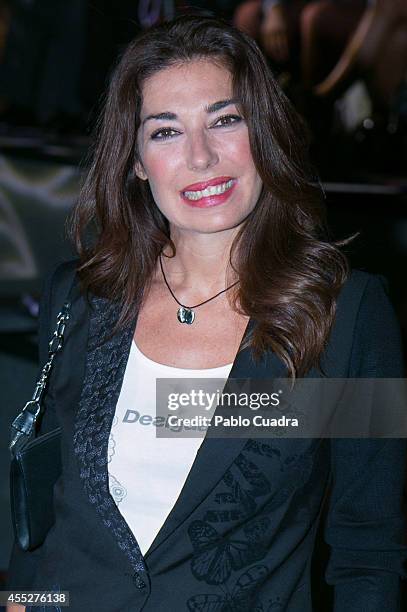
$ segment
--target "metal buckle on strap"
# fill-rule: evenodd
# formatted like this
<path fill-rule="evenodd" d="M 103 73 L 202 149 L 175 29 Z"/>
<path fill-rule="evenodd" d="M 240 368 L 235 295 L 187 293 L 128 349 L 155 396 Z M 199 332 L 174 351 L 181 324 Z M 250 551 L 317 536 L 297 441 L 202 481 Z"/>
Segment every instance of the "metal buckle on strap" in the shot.
<path fill-rule="evenodd" d="M 32 397 L 25 405 L 23 409 L 17 416 L 12 423 L 11 428 L 11 437 L 9 446 L 9 450 L 13 456 L 24 440 L 33 434 L 36 422 L 41 410 L 41 402 L 52 368 L 55 357 L 57 353 L 63 347 L 63 338 L 67 322 L 70 317 L 70 302 L 65 302 L 60 312 L 58 313 L 56 327 L 50 342 L 49 341 L 48 359 L 42 369 Z"/>

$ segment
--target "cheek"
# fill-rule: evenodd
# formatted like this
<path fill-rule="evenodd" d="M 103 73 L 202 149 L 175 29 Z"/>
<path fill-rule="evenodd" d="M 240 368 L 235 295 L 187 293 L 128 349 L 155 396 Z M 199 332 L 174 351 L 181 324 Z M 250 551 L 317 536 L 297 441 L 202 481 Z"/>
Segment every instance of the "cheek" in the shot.
<path fill-rule="evenodd" d="M 157 189 L 166 189 L 168 182 L 172 181 L 177 174 L 177 161 L 179 158 L 179 152 L 175 150 L 175 146 L 167 146 L 163 145 L 161 150 L 156 149 L 153 151 L 146 149 L 144 157 L 144 167 L 150 182 L 150 187 L 152 187 L 153 183 L 157 183 Z"/>
<path fill-rule="evenodd" d="M 262 183 L 253 159 L 249 139 L 246 137 L 235 143 L 234 158 L 236 161 L 236 167 L 238 167 L 246 178 L 245 182 L 248 189 L 256 191 L 256 200 L 262 188 Z"/>
<path fill-rule="evenodd" d="M 157 182 L 162 183 L 165 179 L 171 172 L 171 162 L 170 164 L 168 156 L 160 155 L 158 156 L 156 155 L 149 158 L 146 162 L 145 166 L 148 177 L 150 184 Z"/>
<path fill-rule="evenodd" d="M 254 164 L 251 152 L 250 143 L 246 134 L 243 134 L 241 137 L 234 140 L 229 141 L 226 146 L 225 152 L 228 158 L 232 159 L 237 167 L 242 168 L 250 169 L 254 167 Z"/>
<path fill-rule="evenodd" d="M 176 161 L 177 157 L 169 151 L 154 152 L 154 155 L 146 155 L 144 159 L 144 167 L 147 174 L 150 189 L 154 200 L 157 206 L 166 217 L 170 216 L 171 204 L 170 206 L 169 192 L 174 190 L 174 185 L 176 189 L 177 176 L 179 176 L 179 169 L 176 168 Z"/>

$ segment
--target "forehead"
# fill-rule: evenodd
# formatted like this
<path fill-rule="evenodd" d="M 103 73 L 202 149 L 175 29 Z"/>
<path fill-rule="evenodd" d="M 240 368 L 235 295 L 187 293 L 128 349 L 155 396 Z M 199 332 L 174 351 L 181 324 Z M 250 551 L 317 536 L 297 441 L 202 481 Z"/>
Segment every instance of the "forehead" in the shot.
<path fill-rule="evenodd" d="M 157 72 L 145 81 L 142 88 L 142 107 L 141 112 L 142 116 L 148 112 L 163 110 L 163 105 L 170 110 L 192 105 L 203 108 L 207 103 L 232 96 L 232 77 L 228 69 L 210 60 L 204 59 L 200 60 L 193 60 L 165 68 Z"/>

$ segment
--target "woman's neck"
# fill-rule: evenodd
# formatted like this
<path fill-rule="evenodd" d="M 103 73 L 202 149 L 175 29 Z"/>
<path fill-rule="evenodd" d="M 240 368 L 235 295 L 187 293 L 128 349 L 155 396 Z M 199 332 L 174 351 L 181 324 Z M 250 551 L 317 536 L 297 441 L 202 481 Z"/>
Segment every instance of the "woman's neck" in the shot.
<path fill-rule="evenodd" d="M 172 289 L 181 289 L 194 292 L 205 296 L 222 290 L 237 280 L 237 276 L 230 267 L 229 263 L 230 251 L 230 244 L 220 240 L 204 240 L 200 238 L 193 241 L 178 240 L 174 242 L 177 254 L 173 257 L 164 256 L 171 254 L 171 250 L 168 246 L 163 249 L 162 264 L 165 276 Z M 160 264 L 158 260 L 157 265 L 157 279 L 163 279 Z"/>

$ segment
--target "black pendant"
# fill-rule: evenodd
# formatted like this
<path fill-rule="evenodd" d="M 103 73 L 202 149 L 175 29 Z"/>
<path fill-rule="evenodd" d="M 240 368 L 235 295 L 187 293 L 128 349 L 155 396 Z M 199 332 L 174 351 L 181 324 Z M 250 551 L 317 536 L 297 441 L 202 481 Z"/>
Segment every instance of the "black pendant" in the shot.
<path fill-rule="evenodd" d="M 193 310 L 186 308 L 182 306 L 178 309 L 177 313 L 177 317 L 180 323 L 192 324 L 195 318 L 195 314 Z"/>

